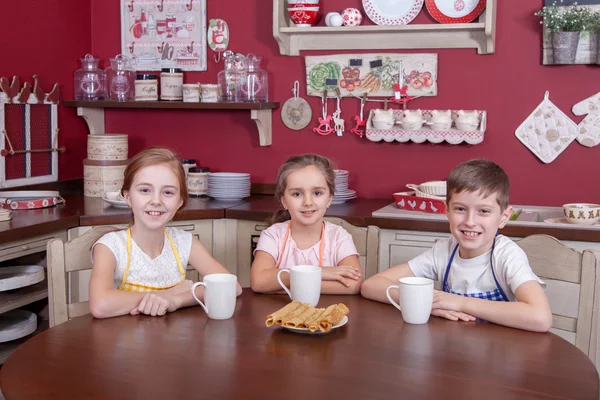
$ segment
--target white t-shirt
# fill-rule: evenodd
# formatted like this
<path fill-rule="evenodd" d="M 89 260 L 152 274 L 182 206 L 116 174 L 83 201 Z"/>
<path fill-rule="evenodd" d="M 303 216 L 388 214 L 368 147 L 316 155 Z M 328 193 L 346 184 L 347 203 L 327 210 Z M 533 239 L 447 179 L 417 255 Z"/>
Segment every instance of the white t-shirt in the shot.
<path fill-rule="evenodd" d="M 139 285 L 164 288 L 173 286 L 181 282 L 181 272 L 177 263 L 170 243 L 165 235 L 162 253 L 157 257 L 153 259 L 141 250 L 132 238 L 131 264 L 126 282 Z M 121 285 L 127 264 L 127 230 L 121 230 L 106 234 L 95 243 L 91 250 L 93 258 L 93 249 L 96 244 L 101 243 L 108 247 L 114 254 L 117 264 L 114 275 L 114 287 L 118 289 Z M 192 234 L 180 229 L 167 227 L 167 230 L 173 241 L 175 247 L 179 253 L 181 265 L 183 269 L 187 268 L 192 242 Z"/>
<path fill-rule="evenodd" d="M 329 222 L 325 221 L 324 236 L 323 266 L 336 266 L 345 258 L 349 256 L 358 254 L 351 235 L 342 227 Z M 295 265 L 312 265 L 319 266 L 319 261 L 320 241 L 307 249 L 299 249 L 291 234 L 290 234 L 287 240 L 286 249 L 280 264 L 278 268 L 290 268 Z M 262 232 L 255 251 L 263 251 L 269 254 L 278 262 L 283 245 L 288 226 L 290 221 L 274 224 Z"/>
<path fill-rule="evenodd" d="M 544 289 L 547 285 L 535 275 L 530 266 L 525 252 L 510 239 L 502 235 L 497 235 L 492 257 L 494 272 L 499 284 L 510 301 L 516 301 L 515 292 L 520 285 L 531 280 L 539 282 Z M 495 290 L 497 287 L 490 266 L 490 251 L 471 259 L 461 259 L 457 250 L 453 260 L 451 269 L 448 276 L 448 284 L 453 292 L 464 294 L 481 293 Z M 442 288 L 445 273 L 451 254 L 458 242 L 453 236 L 448 239 L 440 240 L 431 249 L 409 261 L 409 266 L 414 275 L 418 277 L 425 277 L 439 282 L 439 287 Z"/>

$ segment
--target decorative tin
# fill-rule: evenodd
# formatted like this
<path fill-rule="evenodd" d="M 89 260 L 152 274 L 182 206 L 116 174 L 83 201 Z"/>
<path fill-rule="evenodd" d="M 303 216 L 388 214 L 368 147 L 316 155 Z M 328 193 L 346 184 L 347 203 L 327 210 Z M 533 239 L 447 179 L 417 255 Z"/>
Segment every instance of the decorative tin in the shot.
<path fill-rule="evenodd" d="M 158 81 L 156 75 L 148 74 L 139 74 L 136 76 L 135 87 L 135 101 L 158 101 Z"/>
<path fill-rule="evenodd" d="M 161 91 L 160 96 L 161 100 L 176 101 L 181 101 L 183 98 L 183 74 L 182 69 L 176 68 L 163 68 L 160 75 L 161 83 Z"/>
<path fill-rule="evenodd" d="M 89 160 L 103 160 L 107 161 L 116 160 L 127 160 L 128 156 L 128 134 L 97 134 L 99 135 L 90 134 L 88 137 L 88 142 L 87 151 Z"/>
<path fill-rule="evenodd" d="M 128 160 L 111 161 L 89 160 L 83 160 L 84 170 L 84 196 L 91 197 L 103 197 L 104 192 L 111 191 L 120 191 L 124 180 L 124 173 Z"/>

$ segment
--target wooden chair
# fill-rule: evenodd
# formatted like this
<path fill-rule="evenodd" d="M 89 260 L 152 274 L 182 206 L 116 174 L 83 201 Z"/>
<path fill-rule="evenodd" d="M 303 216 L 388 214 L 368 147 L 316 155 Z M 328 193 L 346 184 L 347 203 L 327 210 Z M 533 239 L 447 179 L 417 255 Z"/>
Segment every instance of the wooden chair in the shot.
<path fill-rule="evenodd" d="M 101 236 L 116 229 L 110 226 L 102 226 L 93 229 L 76 238 L 65 243 L 59 239 L 54 239 L 48 242 L 47 247 L 48 271 L 50 323 L 50 327 L 54 326 L 67 321 L 72 318 L 89 313 L 89 306 L 88 301 L 69 304 L 68 281 L 67 275 L 77 271 L 90 270 L 92 267 L 90 252 L 91 247 Z"/>
<path fill-rule="evenodd" d="M 334 217 L 325 217 L 324 219 L 329 222 L 342 226 L 352 237 L 356 248 L 359 254 L 360 263 L 363 268 L 363 276 L 365 280 L 378 272 L 378 257 L 379 235 L 380 230 L 377 226 L 359 227 L 355 226 L 340 218 Z"/>
<path fill-rule="evenodd" d="M 589 250 L 581 252 L 568 247 L 553 237 L 546 235 L 535 234 L 516 242 L 527 254 L 532 269 L 547 285 L 546 291 L 553 314 L 553 323 L 551 331 L 573 344 L 589 356 L 600 372 L 600 336 L 599 332 L 600 324 L 600 254 Z"/>

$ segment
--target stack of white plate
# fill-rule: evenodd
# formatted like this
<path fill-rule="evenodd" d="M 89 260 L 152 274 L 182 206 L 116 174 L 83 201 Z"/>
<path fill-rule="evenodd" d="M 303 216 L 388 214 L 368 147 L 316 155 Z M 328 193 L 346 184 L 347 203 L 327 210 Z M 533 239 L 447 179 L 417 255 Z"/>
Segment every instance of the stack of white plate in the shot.
<path fill-rule="evenodd" d="M 335 170 L 335 195 L 334 193 L 332 204 L 340 204 L 357 197 L 356 191 L 352 190 L 348 188 L 348 181 L 349 175 L 348 171 L 344 170 Z"/>
<path fill-rule="evenodd" d="M 7 209 L 0 208 L 0 222 L 5 221 L 7 221 L 11 219 L 11 211 Z"/>
<path fill-rule="evenodd" d="M 221 172 L 219 173 L 210 173 L 208 177 L 208 195 L 216 200 L 231 201 L 236 201 L 246 197 L 250 196 L 250 191 L 251 185 L 250 178 L 250 174 L 246 173 Z"/>
<path fill-rule="evenodd" d="M 106 191 L 108 192 L 104 192 L 103 199 L 106 203 L 108 203 L 114 207 L 119 208 L 129 208 L 128 204 L 122 196 L 120 191 Z"/>

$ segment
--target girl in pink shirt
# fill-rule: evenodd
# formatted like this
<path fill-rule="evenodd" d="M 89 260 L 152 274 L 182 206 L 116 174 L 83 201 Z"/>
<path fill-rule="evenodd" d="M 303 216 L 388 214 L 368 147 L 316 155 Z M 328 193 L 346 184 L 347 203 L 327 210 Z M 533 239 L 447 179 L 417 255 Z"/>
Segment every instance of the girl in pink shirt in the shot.
<path fill-rule="evenodd" d="M 324 215 L 332 200 L 335 187 L 335 174 L 331 161 L 325 157 L 313 153 L 290 157 L 279 170 L 275 195 L 282 207 L 273 216 L 270 227 L 262 232 L 254 254 L 255 258 L 251 269 L 251 287 L 256 292 L 274 292 L 282 290 L 276 278 L 279 268 L 290 268 L 295 265 L 315 265 L 323 268 L 321 292 L 325 294 L 358 294 L 363 280 L 358 255 L 350 234 L 341 227 L 323 220 Z M 289 287 L 290 274 L 282 274 L 281 279 Z"/>

